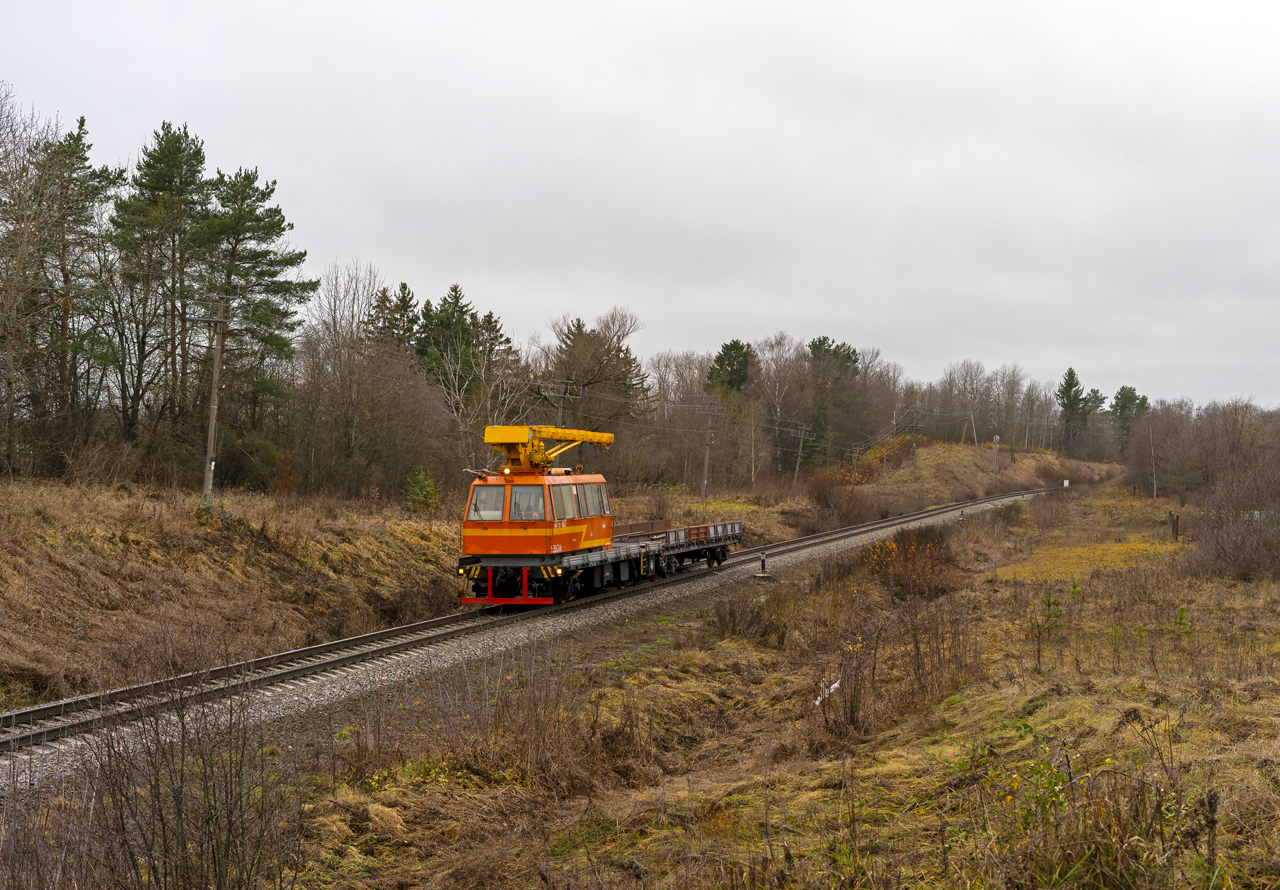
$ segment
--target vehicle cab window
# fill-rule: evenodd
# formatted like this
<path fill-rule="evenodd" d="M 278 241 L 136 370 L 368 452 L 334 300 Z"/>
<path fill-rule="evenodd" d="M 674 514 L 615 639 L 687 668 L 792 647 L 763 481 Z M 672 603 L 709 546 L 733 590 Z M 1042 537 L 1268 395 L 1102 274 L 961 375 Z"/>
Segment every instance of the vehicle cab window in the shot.
<path fill-rule="evenodd" d="M 467 521 L 501 521 L 503 512 L 504 486 L 478 485 L 473 488 L 471 501 L 467 514 Z"/>
<path fill-rule="evenodd" d="M 510 521 L 541 521 L 546 519 L 544 492 L 544 487 L 538 486 L 515 485 L 511 487 L 512 492 L 511 496 L 509 517 Z"/>
<path fill-rule="evenodd" d="M 560 520 L 573 519 L 577 516 L 570 486 L 566 484 L 558 484 L 551 487 L 553 504 L 555 509 L 555 519 Z"/>

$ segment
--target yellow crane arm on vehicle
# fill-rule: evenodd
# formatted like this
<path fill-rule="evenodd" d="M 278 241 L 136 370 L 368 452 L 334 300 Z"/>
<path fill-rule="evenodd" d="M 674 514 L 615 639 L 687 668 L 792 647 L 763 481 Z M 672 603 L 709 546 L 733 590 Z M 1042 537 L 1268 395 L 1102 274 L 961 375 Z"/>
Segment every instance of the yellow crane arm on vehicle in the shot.
<path fill-rule="evenodd" d="M 614 434 L 580 430 L 564 429 L 548 426 L 489 426 L 485 428 L 484 442 L 507 456 L 507 464 L 503 467 L 504 473 L 516 470 L 532 470 L 551 466 L 559 455 L 581 443 L 589 443 L 608 448 L 614 441 Z M 561 443 L 549 449 L 545 448 L 544 439 Z"/>

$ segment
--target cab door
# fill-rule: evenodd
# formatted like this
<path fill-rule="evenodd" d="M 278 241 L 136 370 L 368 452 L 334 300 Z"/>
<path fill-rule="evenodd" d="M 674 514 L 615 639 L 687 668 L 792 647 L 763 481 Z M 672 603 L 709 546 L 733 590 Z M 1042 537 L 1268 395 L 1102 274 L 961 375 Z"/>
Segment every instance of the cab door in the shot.
<path fill-rule="evenodd" d="M 568 553 L 581 549 L 584 526 L 584 520 L 581 516 L 579 507 L 576 500 L 573 482 L 566 481 L 554 481 L 548 486 L 549 498 L 553 514 L 553 525 L 550 544 L 551 553 Z"/>
<path fill-rule="evenodd" d="M 507 533 L 515 549 L 507 552 L 534 555 L 546 555 L 549 551 L 549 541 L 553 524 L 549 517 L 546 485 L 539 480 L 536 484 L 517 482 L 509 486 L 510 490 L 507 518 Z"/>

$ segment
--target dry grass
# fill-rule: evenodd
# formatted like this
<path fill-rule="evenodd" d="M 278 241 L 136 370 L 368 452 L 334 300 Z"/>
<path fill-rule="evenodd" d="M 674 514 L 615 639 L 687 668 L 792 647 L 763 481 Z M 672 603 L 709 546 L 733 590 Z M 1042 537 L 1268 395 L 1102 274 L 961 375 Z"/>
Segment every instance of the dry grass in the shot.
<path fill-rule="evenodd" d="M 929 599 L 892 580 L 936 563 L 937 553 L 893 557 L 916 563 L 887 569 L 853 558 L 830 562 L 811 574 L 751 587 L 701 614 L 652 616 L 549 654 L 540 693 L 525 683 L 470 676 L 469 710 L 415 693 L 426 751 L 395 768 L 381 785 L 336 791 L 315 810 L 308 887 L 382 886 L 615 888 L 806 887 L 1272 886 L 1280 843 L 1280 760 L 1277 586 L 1188 579 L 1159 550 L 1142 564 L 1084 572 L 1068 583 L 1069 548 L 1111 544 L 1143 532 L 1140 506 L 1119 510 L 1079 499 L 966 520 L 946 538 L 954 589 Z M 563 762 L 528 754 L 533 717 L 550 713 Z M 1038 552 L 1047 580 L 1006 579 L 999 568 Z M 1047 624 L 1038 670 L 1031 632 L 1037 620 Z M 393 809 L 400 819 L 374 820 L 374 805 Z"/>
<path fill-rule="evenodd" d="M 88 887 L 189 890 L 205 888 L 285 888 L 293 886 L 301 847 L 302 818 L 297 783 L 285 777 L 290 772 L 279 748 L 265 744 L 264 727 L 250 723 L 243 696 L 202 705 L 180 697 L 172 712 L 154 715 L 126 726 L 106 726 L 86 743 L 90 764 L 80 775 L 68 775 L 24 791 L 14 775 L 0 805 L 0 886 L 17 890 Z"/>
<path fill-rule="evenodd" d="M 1046 581 L 1051 580 L 1068 580 L 1082 578 L 1095 571 L 1121 569 L 1168 561 L 1180 551 L 1179 546 L 1170 541 L 1152 539 L 1146 535 L 1128 536 L 1126 540 L 1077 545 L 1051 545 L 1039 549 L 1029 559 L 999 568 L 997 578 Z"/>
<path fill-rule="evenodd" d="M 1007 448 L 1001 450 L 998 476 L 993 478 L 992 448 L 967 445 L 938 444 L 918 449 L 914 458 L 907 458 L 896 471 L 891 465 L 883 480 L 885 484 L 902 489 L 917 489 L 919 497 L 929 505 L 970 499 L 992 493 L 1061 486 L 1063 480 L 1070 480 L 1073 485 L 1098 483 L 1114 475 L 1118 468 L 1107 465 L 1061 459 L 1051 454 L 1017 451 L 1016 460 L 1011 460 Z"/>
<path fill-rule="evenodd" d="M 643 616 L 543 650 L 493 656 L 451 677 L 429 676 L 416 686 L 381 691 L 328 726 L 314 720 L 294 743 L 310 782 L 302 887 L 508 887 L 607 888 L 993 886 L 1262 886 L 1275 872 L 1272 849 L 1280 849 L 1280 737 L 1273 720 L 1280 698 L 1276 666 L 1280 590 L 1269 584 L 1230 584 L 1186 577 L 1159 549 L 1142 557 L 1128 542 L 1159 539 L 1150 509 L 1112 485 L 1085 500 L 1057 498 L 969 517 L 944 535 L 887 550 L 875 561 L 853 555 L 684 613 Z M 307 505 L 290 532 L 248 503 L 205 525 L 173 508 L 136 529 L 168 522 L 247 575 L 265 558 L 253 536 L 284 537 L 340 580 L 368 567 L 369 553 L 387 553 L 401 528 L 384 505 Z M 814 511 L 812 500 L 742 501 L 715 502 L 784 526 L 787 510 Z M 641 494 L 627 507 L 688 517 L 697 500 L 670 492 Z M 1133 558 L 1081 572 L 1074 553 L 1118 547 Z M 1042 564 L 1045 579 L 1007 578 L 1003 566 Z M 94 507 L 119 525 L 121 513 L 100 493 Z M 21 546 L 54 546 L 34 525 Z M 127 506 L 137 493 L 105 494 Z M 940 568 L 943 582 L 916 583 Z"/>
<path fill-rule="evenodd" d="M 732 495 L 722 492 L 711 492 L 704 506 L 699 494 L 678 486 L 653 486 L 632 494 L 613 498 L 612 505 L 615 521 L 622 523 L 669 519 L 676 527 L 711 522 L 741 520 L 744 524 L 744 546 L 754 546 L 792 538 L 802 533 L 801 528 L 812 521 L 818 510 L 813 501 L 803 494 L 785 495 Z"/>
<path fill-rule="evenodd" d="M 0 555 L 0 708 L 202 667 L 207 660 L 223 661 L 276 651 L 438 613 L 456 605 L 456 584 L 450 566 L 457 536 L 454 524 L 415 520 L 403 509 L 385 504 L 228 494 L 208 516 L 198 511 L 198 497 L 170 491 L 24 483 L 0 484 L 0 516 L 5 544 Z"/>
<path fill-rule="evenodd" d="M 457 548 L 458 502 L 442 506 L 437 522 L 413 516 L 399 503 L 223 493 L 213 514 L 201 513 L 196 495 L 172 490 L 20 482 L 0 485 L 0 710 L 206 666 L 205 661 L 228 661 L 414 620 L 454 608 L 459 588 L 451 567 Z M 747 547 L 917 509 L 991 486 L 983 450 L 962 446 L 936 446 L 901 455 L 890 485 L 838 486 L 831 474 L 815 476 L 803 491 L 792 492 L 788 479 L 769 484 L 750 497 L 714 493 L 704 506 L 698 496 L 681 488 L 653 487 L 613 501 L 619 522 L 666 518 L 677 524 L 742 519 Z M 1053 463 L 1046 455 L 1020 457 L 1017 467 L 1029 470 Z M 1077 475 L 1099 476 L 1104 468 L 1081 465 L 1068 468 Z M 1032 484 L 1002 473 L 1001 482 Z"/>

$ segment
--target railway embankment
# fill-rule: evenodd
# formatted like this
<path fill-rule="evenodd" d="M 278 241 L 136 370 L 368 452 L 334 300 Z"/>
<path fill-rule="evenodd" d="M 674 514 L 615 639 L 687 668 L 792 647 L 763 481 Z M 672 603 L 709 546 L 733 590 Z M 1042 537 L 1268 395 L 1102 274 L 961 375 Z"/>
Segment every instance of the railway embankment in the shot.
<path fill-rule="evenodd" d="M 442 507 L 435 517 L 414 516 L 401 504 L 384 499 L 342 500 L 235 492 L 220 497 L 213 511 L 201 511 L 198 494 L 120 487 L 19 482 L 0 485 L 0 706 L 4 711 L 74 695 L 136 683 L 323 642 L 447 613 L 459 607 L 457 505 Z M 801 497 L 735 498 L 729 512 L 752 517 L 754 540 L 778 540 L 799 534 L 794 524 L 814 512 L 810 499 Z M 651 488 L 618 500 L 619 510 L 647 517 L 664 510 L 697 513 L 687 491 Z"/>
<path fill-rule="evenodd" d="M 219 499 L 216 510 L 200 511 L 198 495 L 120 487 L 20 483 L 0 484 L 0 521 L 5 545 L 0 550 L 0 710 L 203 668 L 210 665 L 293 648 L 449 611 L 457 604 L 452 562 L 457 544 L 454 524 L 416 519 L 396 505 L 235 493 Z"/>
<path fill-rule="evenodd" d="M 68 485 L 19 481 L 0 486 L 0 710 L 121 686 L 349 636 L 441 614 L 457 607 L 458 585 L 454 572 L 459 505 L 444 506 L 434 518 L 411 515 L 402 503 L 383 497 L 348 500 L 234 492 L 221 494 L 213 511 L 201 511 L 196 493 L 86 484 Z M 684 486 L 656 486 L 614 494 L 620 521 L 670 520 L 679 525 L 738 518 L 747 526 L 743 545 L 753 546 L 1001 490 L 1036 488 L 1068 476 L 1085 483 L 1099 479 L 1111 470 L 1100 465 L 1061 461 L 1049 454 L 1003 455 L 999 478 L 992 480 L 989 448 L 937 444 L 914 453 L 906 446 L 881 456 L 878 473 L 853 479 L 852 468 L 810 476 L 795 490 L 788 484 L 760 485 L 753 494 L 713 493 L 706 503 Z"/>

